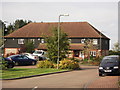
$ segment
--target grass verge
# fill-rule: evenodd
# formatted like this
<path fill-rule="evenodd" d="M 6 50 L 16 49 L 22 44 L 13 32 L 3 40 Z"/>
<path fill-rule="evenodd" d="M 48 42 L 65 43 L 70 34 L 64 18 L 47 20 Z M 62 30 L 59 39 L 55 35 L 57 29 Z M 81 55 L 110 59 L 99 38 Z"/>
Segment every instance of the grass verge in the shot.
<path fill-rule="evenodd" d="M 1 77 L 0 75 L 0 79 L 4 79 L 17 78 L 22 77 L 35 75 L 44 74 L 56 72 L 63 71 L 67 71 L 67 68 L 66 70 L 60 69 L 46 68 L 13 68 L 11 69 L 5 70 L 1 70 L 0 73 Z"/>

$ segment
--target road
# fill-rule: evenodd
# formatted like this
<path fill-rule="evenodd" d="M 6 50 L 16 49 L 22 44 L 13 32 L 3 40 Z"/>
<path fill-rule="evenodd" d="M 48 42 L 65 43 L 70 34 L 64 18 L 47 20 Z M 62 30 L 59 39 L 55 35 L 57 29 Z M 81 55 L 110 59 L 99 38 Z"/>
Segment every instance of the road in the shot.
<path fill-rule="evenodd" d="M 69 72 L 62 73 L 49 75 L 36 77 L 23 79 L 15 80 L 6 80 L 2 82 L 3 86 L 3 88 L 86 88 L 93 82 L 103 77 L 99 77 L 98 74 L 98 66 L 81 66 L 82 70 L 78 70 Z M 112 77 L 114 76 L 109 76 Z M 118 77 L 117 75 L 116 77 Z"/>

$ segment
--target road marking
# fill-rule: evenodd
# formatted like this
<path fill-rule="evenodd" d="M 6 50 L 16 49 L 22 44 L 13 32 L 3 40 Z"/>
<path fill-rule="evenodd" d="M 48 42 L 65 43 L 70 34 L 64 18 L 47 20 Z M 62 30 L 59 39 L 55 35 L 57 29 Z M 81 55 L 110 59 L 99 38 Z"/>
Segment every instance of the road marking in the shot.
<path fill-rule="evenodd" d="M 38 88 L 38 86 L 36 86 L 31 90 L 34 90 Z"/>

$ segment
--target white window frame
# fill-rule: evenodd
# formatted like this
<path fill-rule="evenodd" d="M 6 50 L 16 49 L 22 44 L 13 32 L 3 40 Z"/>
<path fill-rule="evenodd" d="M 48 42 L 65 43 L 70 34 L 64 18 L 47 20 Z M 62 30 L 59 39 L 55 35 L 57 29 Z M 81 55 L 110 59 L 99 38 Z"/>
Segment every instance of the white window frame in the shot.
<path fill-rule="evenodd" d="M 44 39 L 41 39 L 41 43 L 45 43 Z"/>
<path fill-rule="evenodd" d="M 71 39 L 67 39 L 69 40 L 69 42 L 70 44 L 72 40 Z"/>
<path fill-rule="evenodd" d="M 85 43 L 85 39 L 81 39 L 81 43 Z"/>
<path fill-rule="evenodd" d="M 95 56 L 96 56 L 96 51 L 90 51 L 90 55 Z"/>
<path fill-rule="evenodd" d="M 33 42 L 33 45 L 35 43 L 35 39 L 31 39 L 29 40 Z"/>
<path fill-rule="evenodd" d="M 93 39 L 93 44 L 96 44 L 94 45 L 98 44 L 98 40 L 97 39 Z"/>
<path fill-rule="evenodd" d="M 18 39 L 18 44 L 24 44 L 24 39 Z"/>

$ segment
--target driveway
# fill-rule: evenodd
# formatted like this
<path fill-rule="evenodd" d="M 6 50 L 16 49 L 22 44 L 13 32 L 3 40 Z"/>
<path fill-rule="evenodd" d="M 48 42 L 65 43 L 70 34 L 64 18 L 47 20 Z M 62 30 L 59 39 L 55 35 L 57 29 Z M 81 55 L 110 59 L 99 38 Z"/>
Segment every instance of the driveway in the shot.
<path fill-rule="evenodd" d="M 98 75 L 98 66 L 81 66 L 82 70 L 78 70 L 69 72 L 62 73 L 49 75 L 37 77 L 23 79 L 15 80 L 8 80 L 8 81 L 6 80 L 2 82 L 3 86 L 3 88 L 95 88 L 97 87 L 93 84 L 96 84 L 96 82 L 100 84 L 106 81 L 105 85 L 108 86 L 108 87 L 113 88 L 118 88 L 117 84 L 116 84 L 118 80 L 118 76 L 114 76 L 100 77 Z M 112 83 L 113 85 L 110 84 L 109 85 L 109 86 L 108 85 L 109 81 L 110 82 L 115 82 L 113 83 Z M 110 87 L 111 86 L 113 86 L 115 87 Z"/>

